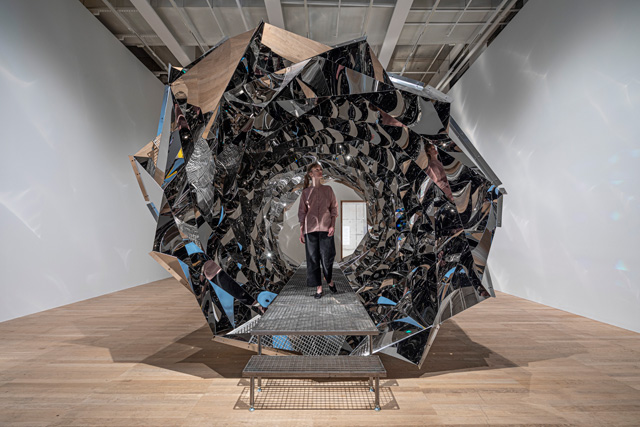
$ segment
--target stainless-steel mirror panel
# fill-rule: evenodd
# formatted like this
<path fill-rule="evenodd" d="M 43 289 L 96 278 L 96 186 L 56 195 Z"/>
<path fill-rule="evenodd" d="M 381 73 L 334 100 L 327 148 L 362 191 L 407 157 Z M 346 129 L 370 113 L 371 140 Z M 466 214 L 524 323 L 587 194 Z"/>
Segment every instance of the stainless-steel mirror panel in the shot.
<path fill-rule="evenodd" d="M 166 170 L 165 166 L 167 161 L 168 150 L 172 128 L 172 95 L 170 87 L 165 87 L 165 93 L 161 110 L 161 114 L 159 122 L 159 130 L 162 130 L 158 134 L 160 138 L 158 145 L 158 156 L 156 164 L 156 167 L 164 173 Z"/>
<path fill-rule="evenodd" d="M 434 135 L 446 130 L 433 104 L 433 102 L 422 97 L 418 97 L 418 107 L 420 111 L 420 116 L 409 128 L 413 131 L 421 135 Z"/>
<path fill-rule="evenodd" d="M 156 208 L 160 206 L 162 201 L 163 195 L 163 191 L 162 189 L 153 178 L 152 176 L 147 173 L 140 164 L 136 160 L 134 163 L 138 171 L 141 182 L 147 195 L 149 199 L 149 202 L 153 204 Z"/>

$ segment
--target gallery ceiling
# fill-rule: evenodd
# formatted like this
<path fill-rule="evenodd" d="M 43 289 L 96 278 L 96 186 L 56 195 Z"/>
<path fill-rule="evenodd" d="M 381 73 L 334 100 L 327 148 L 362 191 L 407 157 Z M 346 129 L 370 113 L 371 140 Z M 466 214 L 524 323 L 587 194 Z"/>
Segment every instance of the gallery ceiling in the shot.
<path fill-rule="evenodd" d="M 184 66 L 226 38 L 230 38 L 257 26 L 261 20 L 328 45 L 335 45 L 365 36 L 382 63 L 389 72 L 423 82 L 446 92 L 496 36 L 511 20 L 528 0 L 265 0 L 79 0 L 103 25 L 144 63 L 164 83 L 167 79 L 167 65 Z"/>

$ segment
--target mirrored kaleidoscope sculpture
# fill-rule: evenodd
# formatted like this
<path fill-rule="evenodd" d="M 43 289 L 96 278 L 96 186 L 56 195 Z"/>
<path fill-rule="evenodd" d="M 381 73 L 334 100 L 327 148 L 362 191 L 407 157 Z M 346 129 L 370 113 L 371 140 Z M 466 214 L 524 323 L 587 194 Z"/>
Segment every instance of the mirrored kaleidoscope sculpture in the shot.
<path fill-rule="evenodd" d="M 431 88 L 392 82 L 364 39 L 331 48 L 264 23 L 256 29 L 222 42 L 186 68 L 171 68 L 156 138 L 130 158 L 149 209 L 157 224 L 152 256 L 194 294 L 215 336 L 250 341 L 249 322 L 262 314 L 299 266 L 279 249 L 278 240 L 284 214 L 299 197 L 306 166 L 319 160 L 328 176 L 356 191 L 367 203 L 368 231 L 355 252 L 341 262 L 342 269 L 381 333 L 374 340 L 374 352 L 384 352 L 419 365 L 424 361 L 429 337 L 443 320 L 495 294 L 489 283 L 482 280 L 496 222 L 500 193 L 448 135 L 450 98 Z M 357 355 L 364 347 L 362 337 L 348 337 L 341 351 Z M 203 266 L 214 267 L 205 277 Z"/>

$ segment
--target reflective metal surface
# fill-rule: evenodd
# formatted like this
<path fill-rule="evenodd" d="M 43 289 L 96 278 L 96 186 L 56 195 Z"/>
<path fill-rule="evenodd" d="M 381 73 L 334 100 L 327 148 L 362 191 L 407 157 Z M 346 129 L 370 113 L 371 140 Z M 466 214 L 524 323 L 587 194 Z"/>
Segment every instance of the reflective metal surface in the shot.
<path fill-rule="evenodd" d="M 198 75 L 189 75 L 194 64 L 171 72 L 172 84 L 163 118 L 165 126 L 146 156 L 134 156 L 135 172 L 152 176 L 138 181 L 146 184 L 161 172 L 157 183 L 163 192 L 156 206 L 157 226 L 153 251 L 177 259 L 186 278 L 214 334 L 249 341 L 248 333 L 236 333 L 242 325 L 263 314 L 299 266 L 281 252 L 277 243 L 285 209 L 299 197 L 306 165 L 319 160 L 328 176 L 356 190 L 367 202 L 368 232 L 354 253 L 343 260 L 341 267 L 381 334 L 373 339 L 374 352 L 385 352 L 418 365 L 423 361 L 431 330 L 444 320 L 495 294 L 482 280 L 496 223 L 497 205 L 502 195 L 447 134 L 450 99 L 431 88 L 420 90 L 389 79 L 365 40 L 358 40 L 319 54 L 305 55 L 303 43 L 295 55 L 308 58 L 302 62 L 277 54 L 261 41 L 267 24 L 261 24 L 247 41 L 239 63 L 218 63 L 231 55 L 219 55 L 221 61 L 208 65 L 210 72 L 234 70 L 224 83 L 198 69 Z M 221 43 L 196 62 L 207 64 L 206 57 L 236 46 L 247 37 L 243 35 Z M 363 346 L 362 337 L 348 337 L 341 351 L 358 355 Z M 214 261 L 221 270 L 209 280 L 202 272 L 206 261 Z M 227 87 L 220 96 L 215 89 L 208 92 L 200 80 Z M 198 97 L 192 104 L 190 96 L 193 92 Z"/>

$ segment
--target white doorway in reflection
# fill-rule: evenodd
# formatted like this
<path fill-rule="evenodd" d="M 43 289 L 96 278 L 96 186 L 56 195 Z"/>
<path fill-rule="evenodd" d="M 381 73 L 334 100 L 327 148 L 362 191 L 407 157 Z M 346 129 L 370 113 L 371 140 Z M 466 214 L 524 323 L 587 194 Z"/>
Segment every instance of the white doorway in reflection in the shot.
<path fill-rule="evenodd" d="M 358 200 L 342 200 L 340 204 L 341 233 L 342 237 L 341 252 L 341 259 L 354 253 L 358 245 L 367 233 L 367 221 L 366 202 Z"/>

